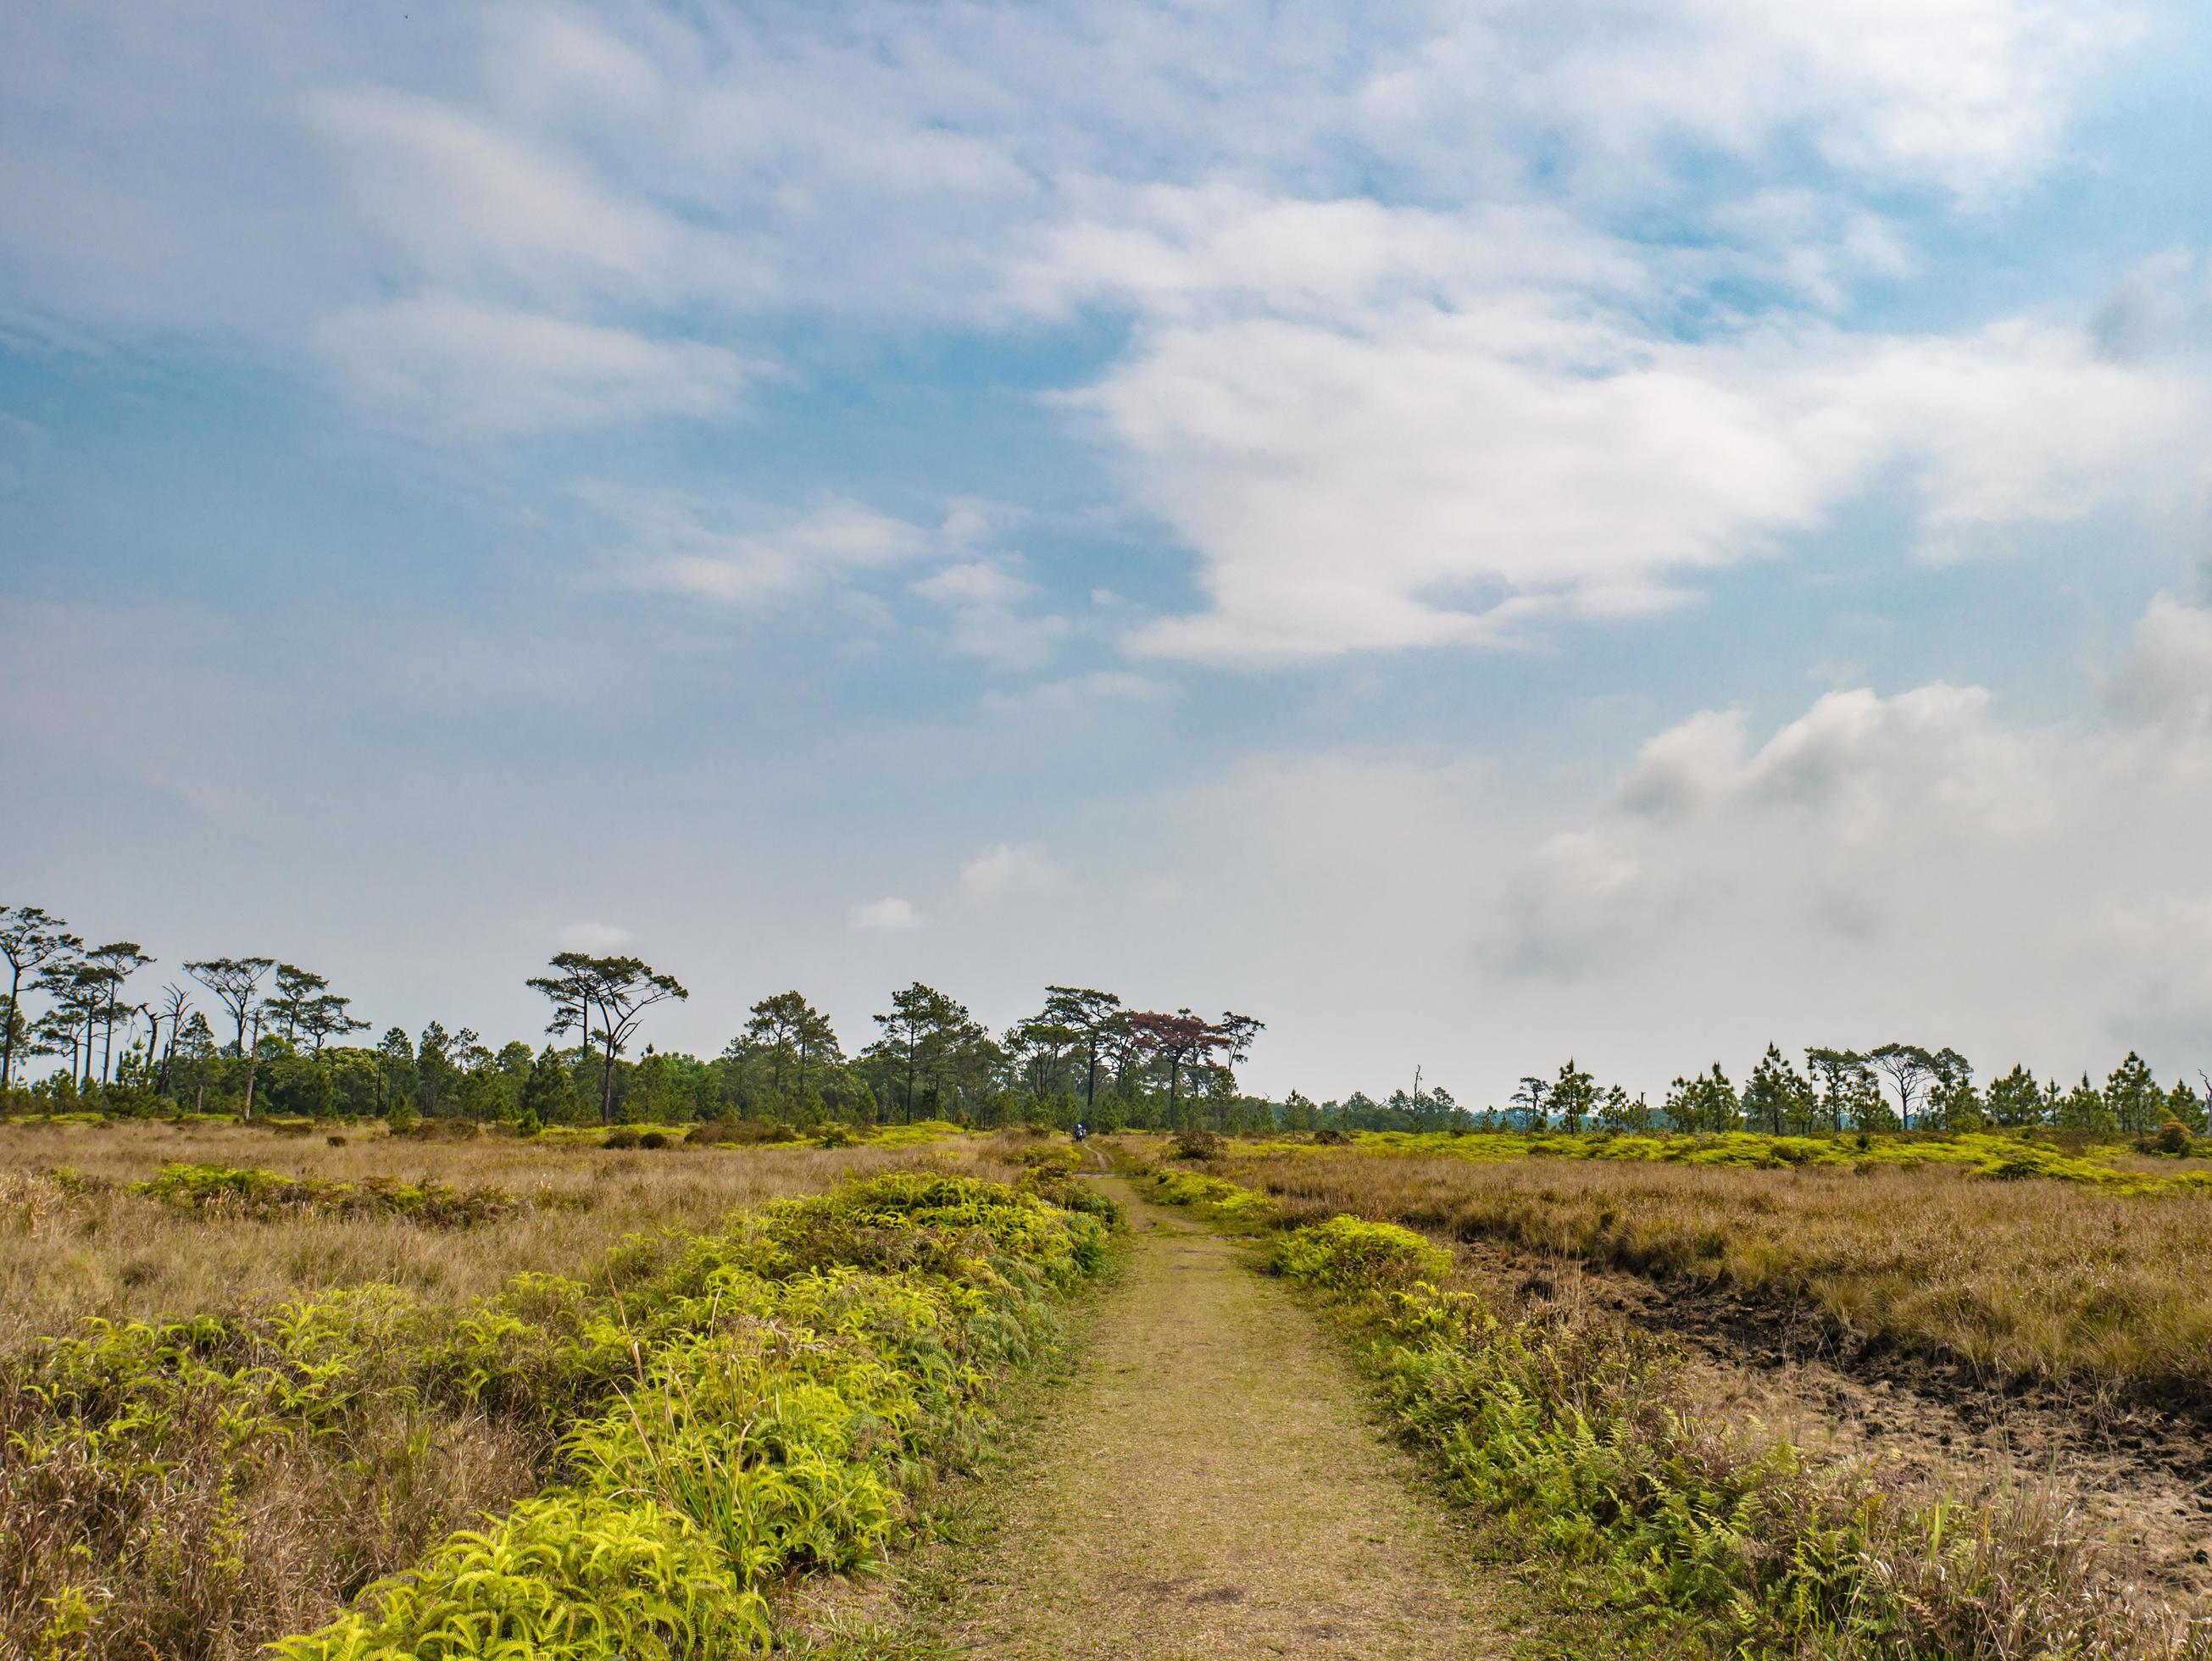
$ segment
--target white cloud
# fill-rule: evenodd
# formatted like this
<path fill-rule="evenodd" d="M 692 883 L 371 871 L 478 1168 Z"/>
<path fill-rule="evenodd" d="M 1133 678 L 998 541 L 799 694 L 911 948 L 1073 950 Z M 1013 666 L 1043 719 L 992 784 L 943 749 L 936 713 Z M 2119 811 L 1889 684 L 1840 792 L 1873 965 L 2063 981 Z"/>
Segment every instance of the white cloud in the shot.
<path fill-rule="evenodd" d="M 489 124 L 433 100 L 376 88 L 322 94 L 307 101 L 308 118 L 331 142 L 361 221 L 390 259 L 434 286 L 482 283 L 530 292 L 579 284 L 664 294 L 685 262 L 701 257 L 696 238 L 650 202 L 606 190 L 578 168 Z"/>
<path fill-rule="evenodd" d="M 1975 551 L 2017 526 L 2079 518 L 2112 502 L 2170 491 L 2206 416 L 2204 389 L 2172 372 L 2105 361 L 2080 332 L 2010 324 L 1966 339 L 1859 339 L 1820 326 L 1775 327 L 1686 344 L 1528 295 L 1503 295 L 1452 312 L 1421 307 L 1340 327 L 1256 318 L 1158 330 L 1088 399 L 1133 457 L 1143 496 L 1200 556 L 1209 611 L 1154 622 L 1133 637 L 1138 652 L 1237 662 L 1510 638 L 1537 617 L 1631 615 L 1676 601 L 1685 574 L 1768 553 L 1903 467 L 1929 555 Z"/>
<path fill-rule="evenodd" d="M 1152 318 L 1184 321 L 1263 307 L 1273 315 L 1358 319 L 1376 306 L 1450 300 L 1509 285 L 1547 283 L 1587 290 L 1647 294 L 1654 284 L 1646 260 L 1555 206 L 1486 204 L 1452 212 L 1386 205 L 1364 197 L 1312 201 L 1263 192 L 1238 181 L 1216 180 L 1197 187 L 1156 184 L 1129 187 L 1081 180 L 1070 194 L 1071 216 L 1042 226 L 1034 251 L 1013 261 L 1005 283 L 1010 299 L 1021 308 L 1049 313 L 1095 299 L 1126 302 Z"/>
<path fill-rule="evenodd" d="M 1164 948 L 1204 1000 L 1253 1008 L 1273 1023 L 1266 1064 L 1276 1086 L 1342 1091 L 1426 1063 L 1464 1099 L 1502 1101 L 1517 1074 L 1577 1057 L 1639 1090 L 1719 1058 L 1739 1077 L 1767 1043 L 1871 1045 L 1893 1038 L 1956 1045 L 1989 1072 L 2022 1061 L 2043 1074 L 2106 1070 L 2133 1045 L 2165 1075 L 2212 1063 L 2212 985 L 2203 950 L 2212 883 L 2199 843 L 2212 816 L 2212 733 L 2128 719 L 2087 725 L 2023 718 L 1984 690 L 1935 684 L 1886 697 L 1864 691 L 1826 697 L 1770 729 L 1725 710 L 1669 724 L 1609 788 L 1535 783 L 1514 768 L 1454 753 L 1353 750 L 1251 757 L 1155 810 L 1172 831 L 1155 865 L 1110 885 L 1112 916 L 1077 910 L 1079 934 L 1147 940 L 1132 960 L 1157 966 Z"/>
<path fill-rule="evenodd" d="M 958 874 L 961 894 L 971 901 L 987 903 L 1011 897 L 1031 897 L 1052 893 L 1065 881 L 1065 873 L 1043 846 L 1035 843 L 1001 842 L 990 846 L 964 865 Z"/>
<path fill-rule="evenodd" d="M 556 937 L 562 950 L 600 954 L 611 953 L 633 942 L 636 938 L 633 931 L 616 925 L 592 922 L 576 922 L 562 926 Z"/>
<path fill-rule="evenodd" d="M 1129 672 L 1101 670 L 1056 680 L 1041 681 L 1014 693 L 994 688 L 983 700 L 987 708 L 1010 713 L 1037 709 L 1066 710 L 1093 706 L 1157 703 L 1172 697 L 1174 689 L 1161 680 Z"/>
<path fill-rule="evenodd" d="M 1444 167 L 1449 143 L 1504 131 L 1555 135 L 1584 189 L 1649 190 L 1668 150 L 1686 147 L 1754 159 L 1793 139 L 1810 144 L 1832 166 L 1976 194 L 2008 186 L 2046 159 L 2089 77 L 2142 35 L 2142 12 L 2087 0 L 1815 0 L 1777 7 L 1759 0 L 1615 1 L 1570 7 L 1480 9 L 1455 15 L 1412 43 L 1361 88 L 1361 108 L 1372 139 Z"/>
<path fill-rule="evenodd" d="M 671 496 L 598 487 L 580 491 L 584 499 L 621 526 L 627 541 L 621 555 L 642 586 L 671 589 L 726 605 L 754 605 L 830 578 L 902 563 L 926 552 L 931 539 L 921 527 L 848 502 L 832 499 L 772 530 L 740 532 L 711 528 L 697 502 Z"/>
<path fill-rule="evenodd" d="M 854 904 L 848 910 L 848 925 L 856 931 L 872 933 L 908 933 L 921 928 L 923 919 L 912 904 L 902 897 L 887 897 L 874 901 Z"/>
<path fill-rule="evenodd" d="M 953 565 L 912 585 L 915 593 L 941 603 L 974 606 L 1005 606 L 1032 593 L 1031 585 L 1015 577 L 997 564 L 980 561 Z"/>
<path fill-rule="evenodd" d="M 2157 596 L 2137 626 L 2129 654 L 2105 688 L 2108 703 L 2125 719 L 2200 736 L 2212 735 L 2212 610 L 2185 604 L 2171 594 Z"/>

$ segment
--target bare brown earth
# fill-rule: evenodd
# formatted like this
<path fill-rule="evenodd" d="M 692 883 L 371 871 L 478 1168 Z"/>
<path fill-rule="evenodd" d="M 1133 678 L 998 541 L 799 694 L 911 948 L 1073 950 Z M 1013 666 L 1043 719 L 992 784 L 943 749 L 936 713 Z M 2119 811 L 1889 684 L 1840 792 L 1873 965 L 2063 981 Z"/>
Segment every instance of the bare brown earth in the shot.
<path fill-rule="evenodd" d="M 999 1527 L 944 1619 L 939 1641 L 955 1653 L 1016 1661 L 1291 1656 L 1430 1661 L 1507 1655 L 1511 1643 L 1469 1583 L 1469 1563 L 1441 1508 L 1423 1494 L 1412 1463 L 1362 1413 L 1362 1386 L 1309 1312 L 1283 1287 L 1254 1273 L 1237 1244 L 1109 1182 L 1129 1212 L 1133 1238 L 1124 1280 L 1095 1317 L 1084 1362 L 1040 1427 Z"/>
<path fill-rule="evenodd" d="M 1991 1382 L 1965 1365 L 1844 1329 L 1804 1305 L 1680 1275 L 1655 1279 L 1480 1241 L 1458 1243 L 1462 1263 L 1497 1295 L 1516 1300 L 1594 1299 L 1640 1327 L 1672 1335 L 1692 1354 L 1702 1397 L 1730 1421 L 1757 1420 L 1803 1445 L 1872 1459 L 1895 1491 L 1969 1489 L 1991 1485 L 2037 1491 L 2086 1532 L 2109 1539 L 2145 1581 L 2190 1598 L 2212 1597 L 2212 1453 L 2196 1416 L 2028 1381 Z"/>

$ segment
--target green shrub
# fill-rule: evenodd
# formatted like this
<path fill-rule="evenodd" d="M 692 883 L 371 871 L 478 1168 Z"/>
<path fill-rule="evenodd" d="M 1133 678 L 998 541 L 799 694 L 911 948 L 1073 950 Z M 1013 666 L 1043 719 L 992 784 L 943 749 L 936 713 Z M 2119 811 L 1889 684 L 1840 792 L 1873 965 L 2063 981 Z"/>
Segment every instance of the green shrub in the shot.
<path fill-rule="evenodd" d="M 1226 1148 L 1224 1139 L 1212 1131 L 1193 1127 L 1178 1132 L 1173 1139 L 1171 1157 L 1183 1160 L 1207 1160 L 1220 1157 Z"/>
<path fill-rule="evenodd" d="M 1268 1261 L 1272 1271 L 1301 1282 L 1340 1292 L 1381 1292 L 1407 1289 L 1419 1283 L 1442 1281 L 1452 1266 L 1451 1256 L 1411 1230 L 1397 1225 L 1340 1215 L 1321 1224 L 1300 1229 L 1278 1242 Z"/>

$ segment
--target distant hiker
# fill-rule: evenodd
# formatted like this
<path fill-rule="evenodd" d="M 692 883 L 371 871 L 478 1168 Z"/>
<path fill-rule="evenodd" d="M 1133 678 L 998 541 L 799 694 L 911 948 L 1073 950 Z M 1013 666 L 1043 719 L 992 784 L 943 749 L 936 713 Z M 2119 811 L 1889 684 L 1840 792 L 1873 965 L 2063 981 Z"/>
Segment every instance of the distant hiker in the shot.
<path fill-rule="evenodd" d="M 1074 1141 L 1079 1144 L 1086 1140 L 1088 1134 L 1087 1125 L 1079 1120 L 1074 1125 L 1073 1133 Z"/>

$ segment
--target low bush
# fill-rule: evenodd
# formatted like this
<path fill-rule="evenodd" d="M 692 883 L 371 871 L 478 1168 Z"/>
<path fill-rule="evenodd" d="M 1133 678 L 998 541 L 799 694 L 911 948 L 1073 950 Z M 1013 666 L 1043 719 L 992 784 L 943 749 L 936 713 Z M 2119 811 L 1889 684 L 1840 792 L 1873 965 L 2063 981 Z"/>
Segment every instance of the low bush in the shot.
<path fill-rule="evenodd" d="M 800 1140 L 800 1133 L 789 1124 L 757 1119 L 725 1117 L 704 1122 L 692 1129 L 685 1140 L 694 1145 L 724 1145 L 749 1146 L 792 1142 Z"/>
<path fill-rule="evenodd" d="M 1197 1209 L 1221 1222 L 1244 1225 L 1263 1223 L 1272 1216 L 1272 1208 L 1262 1196 L 1224 1178 L 1200 1172 L 1154 1171 L 1150 1173 L 1156 1188 L 1150 1196 L 1160 1202 Z"/>
<path fill-rule="evenodd" d="M 1373 1222 L 1349 1216 L 1340 1216 L 1296 1232 L 1279 1239 L 1268 1260 L 1271 1271 L 1295 1280 L 1341 1292 L 1377 1292 L 1409 1289 L 1420 1283 L 1440 1281 L 1452 1269 L 1452 1256 L 1414 1232 L 1395 1224 Z"/>
<path fill-rule="evenodd" d="M 1211 1131 L 1198 1127 L 1178 1131 L 1172 1140 L 1170 1157 L 1182 1160 L 1206 1160 L 1220 1157 L 1226 1148 L 1224 1138 Z"/>

